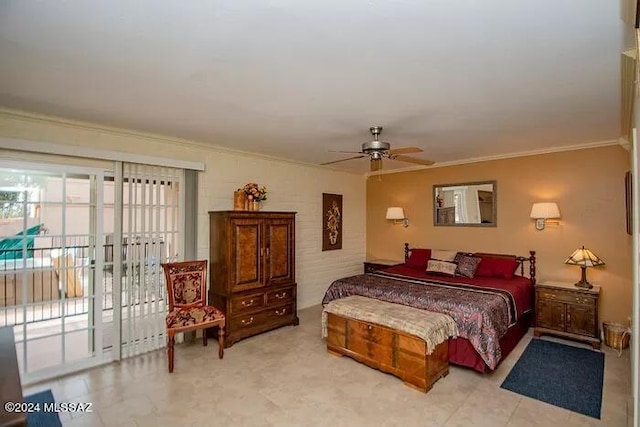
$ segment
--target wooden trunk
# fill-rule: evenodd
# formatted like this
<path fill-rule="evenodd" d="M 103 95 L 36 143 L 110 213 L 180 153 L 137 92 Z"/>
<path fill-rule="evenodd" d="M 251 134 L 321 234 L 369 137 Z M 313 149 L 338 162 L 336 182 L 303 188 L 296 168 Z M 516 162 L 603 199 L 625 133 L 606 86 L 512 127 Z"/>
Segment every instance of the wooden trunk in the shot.
<path fill-rule="evenodd" d="M 298 325 L 296 304 L 297 288 L 295 281 L 295 213 L 284 212 L 220 211 L 210 213 L 210 285 L 209 303 L 223 310 L 227 316 L 225 346 L 229 347 L 239 340 L 262 332 L 286 325 Z"/>
<path fill-rule="evenodd" d="M 383 326 L 328 313 L 328 327 L 327 348 L 330 353 L 340 356 L 345 355 L 376 369 L 392 374 L 400 378 L 408 385 L 425 392 L 429 391 L 438 379 L 448 374 L 448 345 L 447 341 L 438 345 L 431 354 L 427 355 L 426 343 L 418 337 Z"/>

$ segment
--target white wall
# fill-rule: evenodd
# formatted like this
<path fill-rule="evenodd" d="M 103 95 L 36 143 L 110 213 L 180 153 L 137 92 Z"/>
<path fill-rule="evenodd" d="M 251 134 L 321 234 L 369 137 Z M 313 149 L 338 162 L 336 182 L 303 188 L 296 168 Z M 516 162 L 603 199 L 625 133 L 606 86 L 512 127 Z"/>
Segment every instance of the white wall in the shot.
<path fill-rule="evenodd" d="M 361 272 L 365 251 L 365 202 L 366 194 L 364 176 L 335 171 L 312 165 L 307 165 L 236 152 L 198 143 L 75 122 L 63 121 L 0 109 L 0 136 L 111 150 L 184 160 L 204 162 L 206 170 L 198 176 L 198 258 L 208 258 L 209 239 L 207 211 L 233 209 L 233 191 L 251 180 L 268 187 L 268 200 L 264 202 L 263 210 L 296 211 L 296 273 L 298 285 L 298 306 L 302 308 L 320 303 L 326 289 L 333 279 Z M 322 192 L 343 194 L 343 250 L 322 252 Z"/>

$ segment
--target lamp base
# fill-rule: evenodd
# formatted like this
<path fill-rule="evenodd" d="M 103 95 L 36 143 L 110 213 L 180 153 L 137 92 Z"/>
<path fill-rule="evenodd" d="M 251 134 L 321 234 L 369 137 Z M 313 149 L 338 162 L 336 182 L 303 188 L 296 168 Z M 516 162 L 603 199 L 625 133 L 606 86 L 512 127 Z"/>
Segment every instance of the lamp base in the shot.
<path fill-rule="evenodd" d="M 593 288 L 593 285 L 588 282 L 579 281 L 574 284 L 574 286 L 581 288 L 589 289 Z"/>
<path fill-rule="evenodd" d="M 581 288 L 589 289 L 593 288 L 593 285 L 592 285 L 587 281 L 586 276 L 586 266 L 581 266 L 581 279 L 580 281 L 575 283 L 574 286 Z"/>

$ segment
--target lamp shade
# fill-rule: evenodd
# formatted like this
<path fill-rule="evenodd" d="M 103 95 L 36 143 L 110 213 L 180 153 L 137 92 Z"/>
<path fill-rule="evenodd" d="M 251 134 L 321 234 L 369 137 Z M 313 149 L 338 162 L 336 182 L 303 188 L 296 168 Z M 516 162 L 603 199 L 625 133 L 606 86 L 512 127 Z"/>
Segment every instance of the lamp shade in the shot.
<path fill-rule="evenodd" d="M 401 220 L 405 219 L 405 215 L 402 207 L 388 207 L 386 213 L 386 219 L 391 220 Z"/>
<path fill-rule="evenodd" d="M 602 260 L 592 252 L 588 249 L 587 250 L 584 246 L 574 251 L 569 258 L 565 260 L 565 264 L 578 265 L 586 267 L 591 267 L 596 266 L 605 265 L 604 261 Z"/>
<path fill-rule="evenodd" d="M 559 218 L 561 217 L 559 209 L 557 203 L 553 202 L 539 202 L 533 204 L 530 215 L 530 218 L 535 219 L 540 219 Z"/>

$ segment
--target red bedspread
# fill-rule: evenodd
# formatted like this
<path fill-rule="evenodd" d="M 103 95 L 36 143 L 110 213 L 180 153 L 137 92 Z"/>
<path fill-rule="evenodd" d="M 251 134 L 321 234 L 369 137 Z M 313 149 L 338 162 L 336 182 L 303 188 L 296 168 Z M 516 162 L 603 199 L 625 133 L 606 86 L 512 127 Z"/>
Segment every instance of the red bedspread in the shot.
<path fill-rule="evenodd" d="M 515 277 L 511 280 L 487 278 L 470 279 L 462 277 L 448 277 L 428 275 L 419 270 L 398 266 L 377 273 L 354 276 L 337 280 L 331 284 L 324 297 L 323 305 L 332 300 L 352 295 L 360 295 L 450 315 L 457 323 L 460 337 L 468 340 L 489 368 L 495 369 L 501 358 L 500 338 L 506 335 L 509 327 L 515 324 L 520 316 L 531 309 L 532 284 L 527 278 Z"/>

